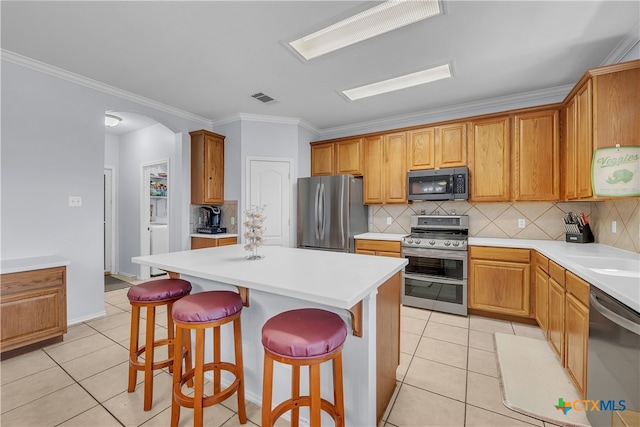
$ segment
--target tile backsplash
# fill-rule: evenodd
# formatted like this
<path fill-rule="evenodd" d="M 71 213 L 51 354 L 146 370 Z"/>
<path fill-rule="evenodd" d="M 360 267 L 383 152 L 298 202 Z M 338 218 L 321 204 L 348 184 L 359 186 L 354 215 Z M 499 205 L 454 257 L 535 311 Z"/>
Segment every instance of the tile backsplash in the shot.
<path fill-rule="evenodd" d="M 557 240 L 565 241 L 565 232 L 562 217 L 568 212 L 580 213 L 584 212 L 591 224 L 597 242 L 635 252 L 640 252 L 639 221 L 639 198 L 627 198 L 616 201 L 596 202 L 538 202 L 470 203 L 465 201 L 417 202 L 407 205 L 371 205 L 369 211 L 369 230 L 373 232 L 400 233 L 410 233 L 410 216 L 421 214 L 456 214 L 469 216 L 469 235 L 475 237 Z M 611 220 L 617 220 L 617 233 L 611 233 Z M 518 219 L 525 219 L 525 228 L 518 228 Z M 387 224 L 390 217 L 392 224 Z"/>

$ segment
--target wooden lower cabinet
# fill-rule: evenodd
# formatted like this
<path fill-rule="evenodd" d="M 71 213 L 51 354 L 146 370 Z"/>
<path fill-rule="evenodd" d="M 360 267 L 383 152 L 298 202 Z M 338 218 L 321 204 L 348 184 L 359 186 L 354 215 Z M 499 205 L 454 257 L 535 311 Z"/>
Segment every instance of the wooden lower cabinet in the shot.
<path fill-rule="evenodd" d="M 555 280 L 550 277 L 548 292 L 548 322 L 547 337 L 553 349 L 559 358 L 564 367 L 564 329 L 565 307 L 565 289 Z"/>
<path fill-rule="evenodd" d="M 469 288 L 468 292 L 469 308 L 481 310 L 499 314 L 510 315 L 521 317 L 530 317 L 531 313 L 530 306 L 530 251 L 525 249 L 479 247 L 469 247 Z"/>
<path fill-rule="evenodd" d="M 356 239 L 356 254 L 374 255 L 401 258 L 401 243 L 395 241 L 373 240 Z"/>
<path fill-rule="evenodd" d="M 215 247 L 221 246 L 232 245 L 237 244 L 237 237 L 215 238 L 211 238 L 191 237 L 191 249 L 197 249 Z"/>
<path fill-rule="evenodd" d="M 566 368 L 569 375 L 581 396 L 585 397 L 586 393 L 587 353 L 589 318 L 589 312 L 588 307 L 583 304 L 572 294 L 566 294 L 565 311 L 566 322 L 565 327 L 565 346 Z"/>
<path fill-rule="evenodd" d="M 549 278 L 548 274 L 539 264 L 536 268 L 535 277 L 535 317 L 541 329 L 546 332 L 548 329 L 548 305 L 549 283 Z"/>
<path fill-rule="evenodd" d="M 5 352 L 54 338 L 61 338 L 67 331 L 66 284 L 66 267 L 49 268 L 0 275 L 0 310 L 1 316 L 0 343 L 0 352 Z"/>

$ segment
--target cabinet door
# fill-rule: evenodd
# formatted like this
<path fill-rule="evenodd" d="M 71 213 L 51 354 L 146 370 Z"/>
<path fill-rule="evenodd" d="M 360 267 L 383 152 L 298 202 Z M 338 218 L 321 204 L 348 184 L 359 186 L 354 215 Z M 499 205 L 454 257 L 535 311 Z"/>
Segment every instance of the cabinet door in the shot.
<path fill-rule="evenodd" d="M 564 357 L 564 327 L 565 291 L 563 287 L 552 278 L 549 279 L 548 296 L 548 339 L 553 349 L 559 357 L 562 366 L 565 366 Z"/>
<path fill-rule="evenodd" d="M 224 139 L 220 138 L 216 136 L 206 135 L 204 148 L 205 150 L 205 175 L 207 179 L 205 185 L 205 203 L 210 204 L 222 204 L 224 201 Z"/>
<path fill-rule="evenodd" d="M 528 317 L 530 312 L 530 281 L 529 264 L 478 259 L 470 259 L 469 298 L 469 307 L 499 313 Z"/>
<path fill-rule="evenodd" d="M 336 174 L 351 174 L 357 176 L 362 176 L 362 167 L 364 155 L 363 150 L 363 139 L 361 138 L 338 142 L 335 144 L 336 166 Z"/>
<path fill-rule="evenodd" d="M 384 146 L 382 136 L 377 136 L 364 139 L 364 178 L 363 180 L 364 204 L 382 204 L 384 201 Z"/>
<path fill-rule="evenodd" d="M 576 114 L 577 118 L 576 137 L 576 192 L 577 198 L 588 198 L 592 196 L 591 177 L 591 166 L 593 150 L 592 106 L 592 81 L 590 80 L 576 93 Z"/>
<path fill-rule="evenodd" d="M 514 168 L 513 174 L 514 200 L 558 201 L 559 197 L 559 149 L 558 126 L 558 110 L 552 110 L 519 115 L 515 115 L 514 126 L 513 162 Z"/>
<path fill-rule="evenodd" d="M 335 146 L 334 143 L 327 143 L 325 144 L 316 144 L 311 146 L 311 176 L 334 175 L 334 150 Z"/>
<path fill-rule="evenodd" d="M 588 334 L 589 323 L 588 312 L 588 308 L 579 301 L 574 295 L 567 293 L 565 306 L 566 314 L 565 334 L 566 352 L 566 368 L 569 375 L 581 396 L 585 398 L 586 382 L 587 356 Z"/>
<path fill-rule="evenodd" d="M 470 136 L 471 140 L 469 146 L 469 158 L 471 201 L 508 201 L 510 197 L 510 147 L 509 117 L 504 117 L 488 120 L 473 122 Z"/>
<path fill-rule="evenodd" d="M 576 99 L 574 96 L 567 104 L 563 111 L 564 117 L 563 135 L 564 137 L 563 143 L 562 160 L 563 164 L 562 181 L 564 189 L 564 198 L 568 200 L 577 198 L 576 186 L 577 182 L 577 141 L 576 136 L 577 120 Z"/>
<path fill-rule="evenodd" d="M 547 274 L 540 266 L 536 267 L 535 280 L 535 317 L 541 329 L 547 332 L 548 326 L 548 296 L 549 278 Z"/>
<path fill-rule="evenodd" d="M 431 127 L 408 132 L 408 156 L 407 158 L 409 170 L 418 170 L 431 169 L 435 168 L 435 128 Z"/>
<path fill-rule="evenodd" d="M 436 168 L 443 168 L 467 166 L 467 130 L 466 123 L 456 123 L 448 125 L 439 126 L 436 136 L 436 148 L 435 152 L 436 162 Z"/>
<path fill-rule="evenodd" d="M 208 238 L 195 237 L 191 237 L 191 249 L 198 249 L 216 247 L 218 246 L 218 239 Z"/>
<path fill-rule="evenodd" d="M 385 181 L 385 192 L 384 203 L 407 203 L 406 185 L 406 172 L 406 133 L 402 132 L 398 133 L 385 135 L 384 140 L 384 149 L 385 167 L 384 171 Z"/>
<path fill-rule="evenodd" d="M 357 254 L 372 255 L 376 255 L 376 251 L 361 249 L 356 249 L 355 253 Z"/>

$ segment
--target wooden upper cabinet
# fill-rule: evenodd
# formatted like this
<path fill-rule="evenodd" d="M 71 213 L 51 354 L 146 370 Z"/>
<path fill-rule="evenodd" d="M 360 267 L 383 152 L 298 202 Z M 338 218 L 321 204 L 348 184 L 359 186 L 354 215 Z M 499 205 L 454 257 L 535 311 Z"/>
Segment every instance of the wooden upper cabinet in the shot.
<path fill-rule="evenodd" d="M 415 170 L 432 169 L 436 167 L 435 158 L 435 139 L 436 127 L 431 127 L 429 128 L 419 129 L 408 132 L 407 145 L 407 158 L 408 170 Z"/>
<path fill-rule="evenodd" d="M 454 123 L 454 124 L 439 126 L 436 136 L 436 143 L 435 147 L 436 167 L 441 168 L 459 167 L 467 165 L 467 127 L 466 123 Z"/>
<path fill-rule="evenodd" d="M 332 141 L 331 143 L 315 144 L 311 146 L 311 176 L 316 176 L 331 175 L 335 174 L 334 162 L 335 154 L 335 145 Z"/>
<path fill-rule="evenodd" d="M 468 148 L 469 156 L 470 190 L 470 198 L 472 202 L 491 201 L 508 201 L 511 195 L 510 186 L 510 120 L 508 116 L 491 119 L 471 122 L 470 140 Z"/>
<path fill-rule="evenodd" d="M 384 172 L 385 180 L 384 203 L 407 203 L 406 184 L 406 132 L 396 133 L 384 135 Z"/>
<path fill-rule="evenodd" d="M 408 170 L 438 169 L 443 168 L 466 166 L 467 162 L 467 130 L 466 123 L 454 123 L 452 124 L 426 128 L 409 131 L 407 135 L 407 156 Z"/>
<path fill-rule="evenodd" d="M 558 125 L 559 113 L 557 109 L 518 115 L 514 117 L 513 164 L 513 195 L 515 200 L 557 201 L 559 197 L 559 148 Z"/>
<path fill-rule="evenodd" d="M 603 74 L 594 74 L 593 79 L 593 148 L 615 147 L 616 143 L 622 146 L 640 146 L 640 60 L 628 63 L 618 64 L 606 69 L 616 70 L 620 67 L 636 67 Z"/>
<path fill-rule="evenodd" d="M 374 137 L 364 138 L 364 163 L 363 198 L 365 204 L 382 204 L 384 201 L 384 145 L 382 136 L 376 136 Z"/>
<path fill-rule="evenodd" d="M 576 100 L 574 96 L 562 110 L 561 123 L 562 133 L 561 156 L 561 172 L 562 198 L 566 200 L 577 198 L 577 192 L 576 188 L 577 182 L 577 140 L 576 135 L 577 119 Z"/>
<path fill-rule="evenodd" d="M 363 172 L 364 155 L 363 142 L 363 138 L 356 138 L 335 143 L 335 156 L 336 174 L 351 174 L 355 176 L 362 176 Z"/>
<path fill-rule="evenodd" d="M 590 80 L 576 93 L 576 198 L 587 198 L 592 196 L 591 177 L 591 166 L 593 151 L 592 103 L 592 81 Z"/>
<path fill-rule="evenodd" d="M 205 130 L 190 132 L 191 138 L 191 204 L 222 204 L 224 201 L 224 141 L 225 137 Z"/>

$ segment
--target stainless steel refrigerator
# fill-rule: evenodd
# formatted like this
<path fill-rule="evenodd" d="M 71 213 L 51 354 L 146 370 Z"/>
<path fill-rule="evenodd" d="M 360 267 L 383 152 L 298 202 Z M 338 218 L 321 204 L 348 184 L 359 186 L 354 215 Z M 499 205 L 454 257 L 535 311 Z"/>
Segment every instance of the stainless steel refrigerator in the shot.
<path fill-rule="evenodd" d="M 297 240 L 299 248 L 317 249 L 334 251 L 355 252 L 354 235 L 368 232 L 368 206 L 363 204 L 363 194 L 362 179 L 349 175 L 335 175 L 298 179 L 298 225 Z"/>

